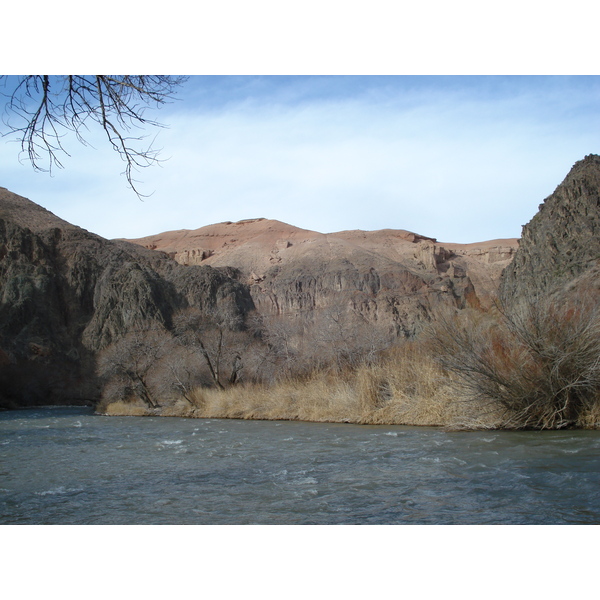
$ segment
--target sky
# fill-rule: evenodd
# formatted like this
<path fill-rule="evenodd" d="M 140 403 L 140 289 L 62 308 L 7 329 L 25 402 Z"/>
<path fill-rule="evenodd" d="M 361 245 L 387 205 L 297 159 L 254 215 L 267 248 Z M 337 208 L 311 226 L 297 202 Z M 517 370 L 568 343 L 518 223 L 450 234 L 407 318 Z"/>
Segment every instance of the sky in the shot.
<path fill-rule="evenodd" d="M 146 198 L 140 200 L 127 186 L 121 159 L 109 147 L 101 132 L 89 130 L 90 147 L 81 146 L 72 136 L 64 139 L 71 154 L 53 174 L 35 172 L 26 160 L 19 161 L 19 146 L 8 138 L 0 139 L 0 185 L 37 203 L 66 220 L 107 238 L 135 238 L 176 229 L 194 229 L 217 222 L 265 217 L 323 233 L 346 230 L 406 229 L 447 242 L 465 243 L 521 236 L 521 227 L 533 217 L 541 203 L 565 177 L 574 163 L 590 153 L 600 153 L 600 76 L 492 76 L 352 75 L 343 76 L 275 75 L 194 75 L 179 89 L 175 101 L 148 115 L 167 127 L 143 130 L 161 151 L 162 165 L 142 169 L 135 175 Z"/>

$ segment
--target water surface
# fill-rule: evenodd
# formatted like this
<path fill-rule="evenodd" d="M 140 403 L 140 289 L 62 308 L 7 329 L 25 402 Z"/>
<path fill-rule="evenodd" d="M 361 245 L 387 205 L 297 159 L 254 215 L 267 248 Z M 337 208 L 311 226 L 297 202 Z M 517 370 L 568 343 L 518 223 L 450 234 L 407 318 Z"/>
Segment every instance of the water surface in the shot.
<path fill-rule="evenodd" d="M 440 429 L 415 427 L 166 418 L 106 417 L 94 415 L 91 409 L 60 407 L 0 413 L 0 524 L 593 524 L 600 523 L 600 431 L 522 432 L 447 432 Z"/>

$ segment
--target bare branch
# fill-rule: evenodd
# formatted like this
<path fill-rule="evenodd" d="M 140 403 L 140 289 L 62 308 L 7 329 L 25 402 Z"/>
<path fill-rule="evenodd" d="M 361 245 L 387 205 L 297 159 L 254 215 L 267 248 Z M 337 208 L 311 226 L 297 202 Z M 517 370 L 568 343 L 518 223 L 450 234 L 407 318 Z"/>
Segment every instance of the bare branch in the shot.
<path fill-rule="evenodd" d="M 0 75 L 0 80 L 10 91 L 0 94 L 7 98 L 3 122 L 8 131 L 1 136 L 16 134 L 21 146 L 21 153 L 26 155 L 35 170 L 51 172 L 54 167 L 64 168 L 59 156 L 69 154 L 61 143 L 64 136 L 72 131 L 80 143 L 88 145 L 87 136 L 90 130 L 89 124 L 98 126 L 103 130 L 111 146 L 125 163 L 124 174 L 130 186 L 139 197 L 143 197 L 134 180 L 134 171 L 162 162 L 158 150 L 153 147 L 153 142 L 146 144 L 144 135 L 130 135 L 133 129 L 141 129 L 145 127 L 165 127 L 161 123 L 147 118 L 145 114 L 148 108 L 157 108 L 172 100 L 176 89 L 186 81 L 187 77 L 169 76 L 114 76 L 104 75 L 88 76 L 72 75 L 64 76 L 31 75 L 14 78 Z"/>
<path fill-rule="evenodd" d="M 442 366 L 459 376 L 463 389 L 474 399 L 485 399 L 496 403 L 505 409 L 507 418 L 506 426 L 515 427 L 555 428 L 569 426 L 600 400 L 600 312 L 593 294 L 581 293 L 560 300 L 541 299 L 502 311 L 497 317 L 481 315 L 477 318 L 472 315 L 455 316 L 439 315 L 433 328 L 433 336 Z"/>

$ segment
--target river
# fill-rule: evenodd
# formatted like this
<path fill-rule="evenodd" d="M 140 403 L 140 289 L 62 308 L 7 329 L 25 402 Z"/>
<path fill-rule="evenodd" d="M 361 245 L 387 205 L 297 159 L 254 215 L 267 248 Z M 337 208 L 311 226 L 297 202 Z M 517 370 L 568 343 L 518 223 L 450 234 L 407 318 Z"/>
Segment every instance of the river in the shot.
<path fill-rule="evenodd" d="M 435 428 L 231 420 L 98 416 L 89 408 L 54 407 L 0 413 L 0 524 L 600 524 L 600 431 L 510 432 L 506 431 L 450 432 Z"/>

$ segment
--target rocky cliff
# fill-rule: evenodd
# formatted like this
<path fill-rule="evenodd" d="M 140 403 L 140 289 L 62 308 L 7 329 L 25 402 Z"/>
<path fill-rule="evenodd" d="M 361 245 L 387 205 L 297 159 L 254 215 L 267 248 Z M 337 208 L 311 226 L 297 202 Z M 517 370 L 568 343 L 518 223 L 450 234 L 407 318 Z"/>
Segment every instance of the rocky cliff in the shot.
<path fill-rule="evenodd" d="M 70 224 L 28 200 L 0 187 L 0 360 L 2 364 L 0 399 L 5 405 L 62 402 L 97 398 L 98 392 L 94 371 L 95 353 L 132 329 L 146 327 L 154 321 L 169 326 L 176 310 L 195 305 L 202 309 L 217 307 L 232 314 L 244 316 L 254 307 L 247 287 L 229 277 L 225 271 L 207 266 L 183 267 L 166 256 L 126 242 L 109 241 Z"/>
<path fill-rule="evenodd" d="M 227 222 L 192 230 L 173 231 L 131 241 L 146 248 L 163 251 L 183 265 L 234 266 L 242 283 L 249 285 L 254 303 L 263 315 L 311 319 L 326 311 L 340 310 L 360 321 L 366 321 L 396 335 L 412 336 L 438 305 L 449 304 L 461 308 L 468 306 L 488 306 L 495 296 L 502 269 L 509 263 L 518 245 L 517 239 L 501 240 L 467 245 L 438 243 L 435 239 L 402 230 L 352 231 L 324 234 L 297 228 L 281 222 L 267 219 L 251 219 L 237 222 Z"/>
<path fill-rule="evenodd" d="M 504 271 L 500 285 L 500 295 L 502 302 L 509 306 L 522 301 L 534 302 L 541 295 L 547 295 L 582 286 L 597 293 L 600 283 L 600 156 L 589 155 L 574 165 L 564 180 L 540 206 L 538 212 L 528 224 L 524 226 L 520 246 L 512 262 Z"/>

